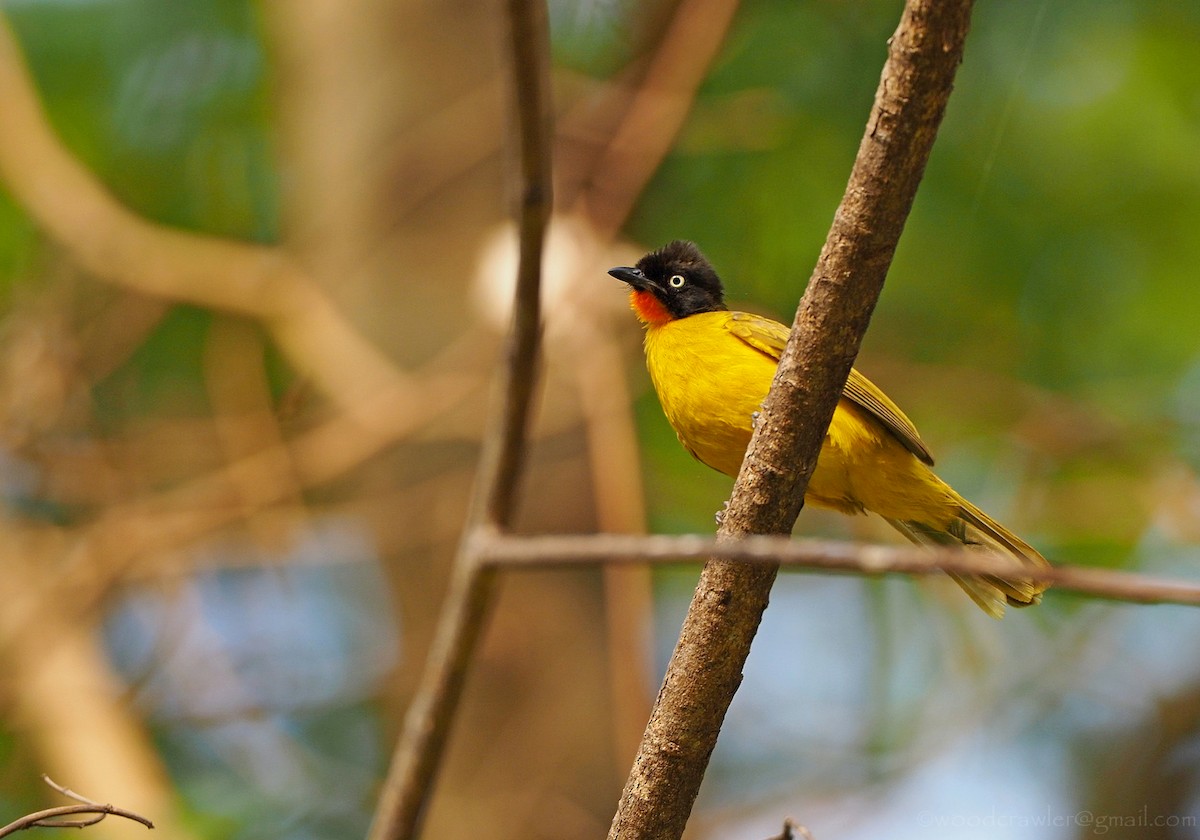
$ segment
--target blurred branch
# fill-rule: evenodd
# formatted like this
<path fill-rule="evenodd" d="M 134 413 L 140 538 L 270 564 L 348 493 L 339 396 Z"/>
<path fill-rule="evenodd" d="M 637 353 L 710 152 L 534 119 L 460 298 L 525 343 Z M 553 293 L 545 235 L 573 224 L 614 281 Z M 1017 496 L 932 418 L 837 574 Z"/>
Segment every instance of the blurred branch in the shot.
<path fill-rule="evenodd" d="M 180 231 L 145 220 L 121 204 L 83 164 L 68 151 L 49 124 L 7 19 L 0 12 L 0 98 L 5 128 L 0 134 L 0 177 L 29 215 L 87 271 L 108 283 L 165 299 L 220 309 L 261 320 L 298 371 L 311 377 L 344 412 L 360 411 L 362 396 L 381 391 L 411 391 L 411 380 L 355 331 L 311 278 L 281 250 Z"/>
<path fill-rule="evenodd" d="M 737 0 L 681 0 L 668 29 L 625 116 L 593 170 L 592 178 L 576 202 L 575 211 L 582 211 L 596 227 L 601 238 L 610 239 L 618 233 L 647 183 L 673 145 L 692 104 L 697 89 L 706 76 L 728 29 L 738 5 Z"/>
<path fill-rule="evenodd" d="M 86 528 L 46 587 L 24 593 L 23 608 L 6 611 L 0 638 L 9 638 L 37 610 L 58 584 L 85 566 L 94 594 L 73 604 L 80 611 L 100 597 L 133 559 L 155 549 L 172 548 L 293 493 L 292 479 L 303 487 L 325 481 L 358 464 L 459 401 L 475 383 L 439 372 L 423 377 L 400 371 L 358 335 L 311 279 L 281 250 L 181 232 L 144 220 L 122 205 L 63 145 L 50 126 L 6 18 L 0 12 L 0 94 L 6 131 L 0 133 L 0 177 L 37 223 L 62 244 L 78 263 L 101 279 L 137 293 L 221 309 L 260 320 L 296 368 L 313 379 L 341 411 L 332 420 L 287 442 L 277 441 L 208 474 L 147 497 L 108 507 L 99 520 Z M 235 489 L 255 484 L 254 499 L 241 499 Z"/>
<path fill-rule="evenodd" d="M 283 443 L 264 447 L 221 468 L 164 491 L 107 507 L 101 516 L 55 552 L 69 559 L 49 568 L 44 581 L 24 587 L 0 617 L 0 641 L 6 642 L 18 633 L 37 627 L 36 615 L 68 580 L 85 579 L 90 590 L 71 601 L 70 610 L 81 613 L 92 607 L 140 556 L 176 548 L 240 519 L 256 509 L 290 498 L 297 487 L 306 488 L 330 481 L 379 452 L 384 447 L 414 431 L 461 399 L 474 383 L 468 380 L 430 374 L 427 382 L 417 385 L 422 398 L 414 403 L 407 394 L 394 392 L 359 397 L 359 412 L 341 414 Z M 252 499 L 239 492 L 250 475 L 271 479 L 257 484 Z M 289 462 L 290 470 L 280 474 L 279 465 Z"/>
<path fill-rule="evenodd" d="M 28 814 L 20 819 L 0 828 L 0 837 L 5 837 L 22 830 L 34 828 L 83 828 L 101 822 L 106 816 L 113 815 L 140 823 L 150 829 L 155 828 L 152 821 L 138 814 L 114 806 L 93 801 L 57 784 L 47 776 L 43 775 L 43 781 L 58 792 L 81 803 L 77 805 L 61 806 Z M 88 815 L 83 819 L 66 819 L 66 817 Z"/>
<path fill-rule="evenodd" d="M 785 818 L 782 830 L 780 834 L 775 835 L 767 840 L 797 840 L 798 837 L 802 840 L 815 840 L 810 831 L 804 825 L 799 825 L 789 818 Z"/>
<path fill-rule="evenodd" d="M 593 95 L 566 107 L 556 125 L 556 156 L 561 160 L 571 155 L 561 153 L 565 144 L 601 136 L 597 113 L 615 110 L 612 102 L 628 100 L 624 115 L 595 162 L 580 160 L 578 168 L 589 172 L 557 172 L 560 182 L 586 181 L 571 207 L 571 212 L 582 213 L 596 226 L 600 240 L 615 238 L 644 187 L 674 143 L 698 89 L 717 54 L 739 5 L 737 0 L 682 0 L 678 5 L 639 85 L 634 86 L 627 72 L 601 85 L 599 108 Z M 459 130 L 467 119 L 501 126 L 504 117 L 497 104 L 499 83 L 490 81 L 458 97 L 420 123 L 404 139 L 405 146 L 414 152 L 392 179 L 406 184 L 401 213 L 410 212 L 451 181 L 496 152 L 498 132 Z"/>
<path fill-rule="evenodd" d="M 860 346 L 927 161 L 961 58 L 970 16 L 971 1 L 909 0 L 889 49 L 874 104 L 841 205 L 798 310 L 791 335 L 755 429 L 718 536 L 725 541 L 756 533 L 790 534 L 841 391 Z M 726 712 L 733 697 L 778 568 L 777 563 L 747 564 L 713 559 L 705 566 L 610 830 L 609 838 L 677 838 L 683 833 Z"/>
<path fill-rule="evenodd" d="M 512 327 L 506 363 L 499 385 L 498 409 L 487 429 L 471 507 L 456 560 L 452 581 L 420 684 L 410 705 L 369 835 L 374 840 L 415 837 L 418 831 L 463 689 L 469 664 L 481 634 L 492 598 L 494 571 L 478 562 L 478 535 L 509 528 L 513 516 L 536 374 L 540 327 L 540 292 L 542 251 L 552 205 L 549 46 L 547 11 L 544 0 L 509 0 L 507 6 L 520 155 L 518 227 L 519 255 Z"/>
<path fill-rule="evenodd" d="M 273 459 L 255 459 L 259 469 L 234 471 L 231 475 L 241 519 L 268 544 L 275 541 L 276 528 L 264 525 L 265 517 L 255 515 L 270 504 L 281 503 L 298 506 L 303 504 L 302 492 L 271 395 L 265 361 L 265 343 L 261 331 L 243 319 L 217 318 L 210 326 L 204 353 L 204 379 L 212 410 L 213 426 L 225 463 L 235 463 L 264 449 L 277 454 Z M 263 489 L 273 498 L 271 502 L 263 502 Z"/>
<path fill-rule="evenodd" d="M 479 544 L 481 562 L 507 569 L 565 567 L 595 564 L 655 564 L 692 563 L 714 557 L 743 563 L 774 564 L 796 569 L 868 575 L 898 574 L 923 576 L 947 572 L 969 575 L 1019 573 L 1023 576 L 1053 584 L 1055 590 L 1120 602 L 1200 606 L 1200 583 L 1158 579 L 1132 572 L 1088 567 L 1067 566 L 1030 570 L 1006 556 L 956 548 L 867 545 L 859 543 L 754 534 L 734 541 L 697 536 L 635 536 L 618 534 L 533 536 L 491 535 Z"/>
<path fill-rule="evenodd" d="M 632 400 L 619 350 L 612 334 L 597 324 L 580 317 L 578 325 L 567 334 L 572 351 L 567 355 L 575 365 L 577 387 L 584 420 L 598 531 L 642 535 L 646 532 L 644 491 L 636 430 L 631 410 Z M 632 760 L 649 713 L 653 692 L 649 670 L 644 667 L 645 652 L 654 648 L 651 634 L 653 595 L 650 571 L 645 566 L 603 566 L 606 647 L 610 685 L 615 769 L 623 778 L 625 762 Z"/>

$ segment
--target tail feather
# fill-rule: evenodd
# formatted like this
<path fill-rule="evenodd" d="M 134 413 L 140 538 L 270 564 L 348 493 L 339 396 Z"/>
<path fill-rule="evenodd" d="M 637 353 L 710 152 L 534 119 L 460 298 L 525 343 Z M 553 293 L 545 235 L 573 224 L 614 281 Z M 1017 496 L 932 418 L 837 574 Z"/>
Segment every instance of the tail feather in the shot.
<path fill-rule="evenodd" d="M 958 516 L 947 526 L 942 528 L 911 520 L 886 519 L 890 524 L 916 544 L 944 546 L 959 544 L 967 546 L 978 546 L 1013 557 L 1031 568 L 1043 568 L 1050 565 L 1038 551 L 969 502 L 960 498 Z M 970 576 L 948 573 L 978 606 L 993 617 L 1002 618 L 1006 606 L 1025 607 L 1039 603 L 1046 584 L 1028 579 L 990 575 Z"/>

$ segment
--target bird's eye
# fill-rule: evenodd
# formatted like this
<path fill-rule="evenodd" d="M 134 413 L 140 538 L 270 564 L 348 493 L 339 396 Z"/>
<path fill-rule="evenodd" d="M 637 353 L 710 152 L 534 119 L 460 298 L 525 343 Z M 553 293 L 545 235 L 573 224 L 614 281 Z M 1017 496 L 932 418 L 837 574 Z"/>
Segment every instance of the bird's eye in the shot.
<path fill-rule="evenodd" d="M 685 283 L 684 275 L 676 274 L 669 277 L 669 283 L 672 288 L 681 288 Z"/>

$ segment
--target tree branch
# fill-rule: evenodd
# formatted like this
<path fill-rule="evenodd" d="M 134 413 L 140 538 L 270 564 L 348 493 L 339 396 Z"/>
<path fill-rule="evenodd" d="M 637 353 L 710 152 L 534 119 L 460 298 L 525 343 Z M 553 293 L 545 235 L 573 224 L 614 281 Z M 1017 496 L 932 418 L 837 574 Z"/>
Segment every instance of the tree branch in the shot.
<path fill-rule="evenodd" d="M 1067 592 L 1119 602 L 1200 606 L 1200 583 L 1159 579 L 1123 570 L 1073 566 L 1027 568 L 1007 556 L 957 548 L 870 545 L 851 542 L 753 534 L 734 541 L 695 536 L 641 536 L 617 534 L 525 536 L 495 534 L 481 542 L 478 551 L 482 563 L 506 569 L 572 567 L 594 564 L 666 564 L 693 563 L 713 557 L 740 563 L 774 564 L 798 570 L 867 575 L 897 574 L 922 576 L 950 572 L 967 575 L 1020 573 L 1024 577 L 1053 584 L 1052 592 Z"/>
<path fill-rule="evenodd" d="M 961 59 L 971 8 L 971 0 L 909 0 L 891 44 L 873 106 L 844 197 L 796 316 L 793 331 L 760 416 L 718 536 L 731 540 L 749 534 L 789 534 L 803 503 L 803 495 L 834 410 L 864 334 L 922 174 Z M 608 837 L 613 838 L 678 838 L 683 832 L 727 709 L 740 682 L 742 669 L 778 568 L 775 564 L 745 564 L 713 559 L 705 566 Z"/>
<path fill-rule="evenodd" d="M 478 562 L 479 535 L 504 530 L 511 526 L 522 465 L 532 395 L 535 384 L 540 327 L 540 281 L 543 244 L 552 205 L 549 64 L 549 33 L 544 0 L 507 0 L 520 153 L 518 230 L 520 249 L 512 328 L 506 364 L 499 386 L 497 417 L 488 426 L 471 506 L 457 555 L 450 587 L 421 680 L 410 705 L 369 835 L 372 840 L 396 840 L 417 835 L 464 686 L 469 664 L 480 637 L 491 601 L 495 570 Z"/>
<path fill-rule="evenodd" d="M 82 804 L 55 807 L 31 813 L 7 825 L 0 828 L 0 837 L 6 837 L 18 831 L 35 828 L 83 828 L 100 822 L 107 816 L 112 815 L 138 822 L 150 829 L 155 827 L 152 821 L 136 813 L 107 804 L 94 801 L 56 783 L 44 774 L 42 778 L 45 783 L 66 797 L 73 799 Z M 73 816 L 83 816 L 83 819 L 65 819 Z"/>

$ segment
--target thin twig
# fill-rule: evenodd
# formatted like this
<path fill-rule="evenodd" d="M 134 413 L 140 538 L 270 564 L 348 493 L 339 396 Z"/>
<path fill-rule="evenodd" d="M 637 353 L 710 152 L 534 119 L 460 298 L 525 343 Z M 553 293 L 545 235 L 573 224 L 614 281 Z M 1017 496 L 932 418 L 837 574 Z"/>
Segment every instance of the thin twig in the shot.
<path fill-rule="evenodd" d="M 5 837 L 22 830 L 37 828 L 83 828 L 100 822 L 107 816 L 112 815 L 138 822 L 150 829 L 154 828 L 153 822 L 147 818 L 133 812 L 107 804 L 95 801 L 74 792 L 50 779 L 46 774 L 41 777 L 45 783 L 61 794 L 82 804 L 55 807 L 31 813 L 7 825 L 0 828 L 0 837 Z M 89 815 L 83 819 L 64 819 L 75 815 Z"/>
<path fill-rule="evenodd" d="M 43 782 L 61 794 L 78 802 L 88 805 L 95 806 L 97 802 L 81 795 L 66 787 L 55 782 L 46 774 L 42 774 L 42 778 Z"/>
<path fill-rule="evenodd" d="M 759 419 L 719 534 L 724 539 L 763 533 L 790 534 L 832 415 L 862 340 L 922 174 L 961 58 L 971 9 L 971 0 L 909 0 L 889 49 L 876 97 L 844 197 L 796 316 L 793 329 Z M 682 835 L 725 715 L 734 694 L 779 566 L 712 560 L 705 566 L 610 830 L 609 838 L 669 840 Z"/>
<path fill-rule="evenodd" d="M 782 832 L 766 840 L 798 840 L 815 840 L 812 834 L 805 826 L 797 824 L 790 817 L 784 820 Z"/>
<path fill-rule="evenodd" d="M 482 631 L 492 598 L 495 570 L 478 563 L 478 534 L 508 529 L 513 517 L 534 387 L 540 331 L 540 282 L 543 245 L 552 204 L 548 21 L 544 0 L 508 0 L 508 9 L 520 152 L 518 233 L 520 248 L 512 330 L 500 390 L 496 420 L 488 425 L 475 487 L 450 586 L 421 680 L 411 702 L 369 834 L 370 840 L 405 840 L 417 836 L 465 683 L 467 670 Z"/>
<path fill-rule="evenodd" d="M 921 576 L 949 572 L 967 575 L 995 574 L 1000 576 L 1020 571 L 1021 576 L 1053 584 L 1051 591 L 1067 592 L 1119 602 L 1200 606 L 1200 583 L 1159 579 L 1129 571 L 1075 566 L 1058 566 L 1032 569 L 1018 564 L 1009 556 L 966 549 L 873 545 L 839 541 L 755 535 L 736 540 L 721 540 L 699 536 L 641 536 L 617 534 L 522 536 L 496 534 L 485 538 L 478 546 L 481 562 L 505 569 L 569 567 L 594 564 L 655 564 L 693 563 L 715 557 L 733 561 L 779 565 L 797 570 L 868 575 L 900 574 Z"/>

